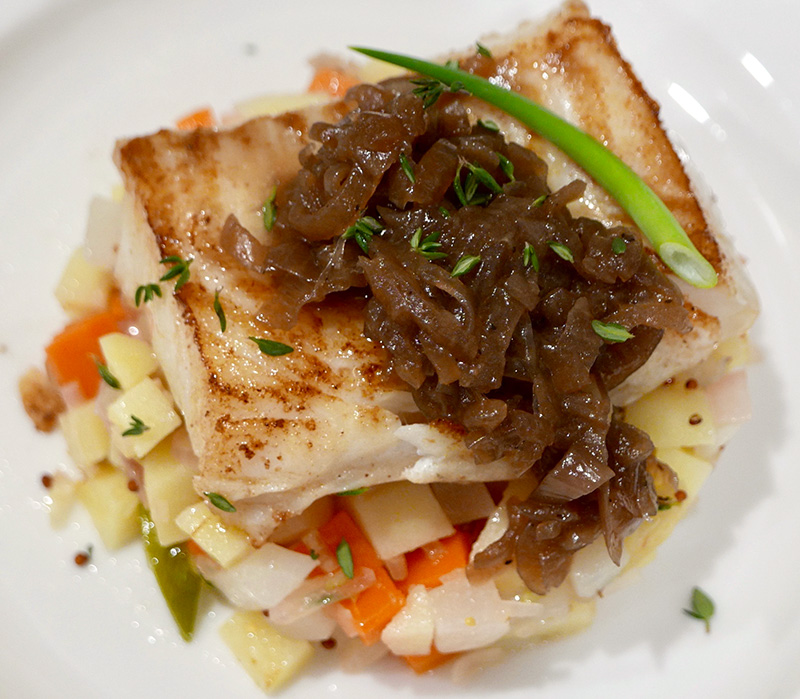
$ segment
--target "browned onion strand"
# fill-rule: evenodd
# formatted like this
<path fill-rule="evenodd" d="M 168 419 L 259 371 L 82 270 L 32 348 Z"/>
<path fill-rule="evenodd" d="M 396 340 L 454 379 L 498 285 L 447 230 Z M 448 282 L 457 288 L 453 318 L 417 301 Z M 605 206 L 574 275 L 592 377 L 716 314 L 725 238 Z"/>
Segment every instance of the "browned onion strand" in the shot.
<path fill-rule="evenodd" d="M 608 393 L 648 359 L 667 328 L 685 332 L 690 326 L 679 290 L 655 267 L 636 232 L 572 216 L 567 205 L 583 194 L 585 183 L 576 181 L 553 193 L 547 188 L 547 166 L 533 152 L 506 142 L 502 134 L 471 123 L 459 97 L 447 93 L 426 110 L 406 79 L 375 86 L 359 85 L 347 95 L 357 106 L 339 124 L 315 124 L 310 135 L 316 142 L 301 153 L 301 171 L 277 194 L 276 244 L 264 251 L 231 223 L 228 248 L 251 268 L 262 269 L 281 284 L 282 298 L 262 313 L 269 324 L 291 327 L 303 305 L 349 289 L 366 290 L 365 334 L 388 350 L 393 372 L 407 383 L 425 420 L 458 426 L 479 463 L 505 458 L 523 472 L 530 469 L 538 483 L 528 499 L 510 503 L 510 524 L 503 537 L 476 556 L 474 566 L 484 569 L 515 560 L 520 576 L 533 591 L 542 593 L 564 581 L 573 553 L 602 535 L 614 562 L 619 562 L 623 537 L 645 517 L 656 513 L 656 497 L 648 469 L 656 468 L 649 437 L 615 419 Z M 606 343 L 593 329 L 592 320 L 619 323 L 633 332 L 633 339 L 621 344 Z M 385 228 L 361 243 L 341 237 L 363 214 L 376 218 Z M 477 256 L 478 264 L 460 277 L 450 273 L 464 256 Z M 434 240 L 434 260 L 410 244 L 417 229 L 417 240 Z M 526 256 L 526 247 L 535 251 L 536 263 Z M 461 197 L 453 184 L 456 177 L 464 192 Z"/>

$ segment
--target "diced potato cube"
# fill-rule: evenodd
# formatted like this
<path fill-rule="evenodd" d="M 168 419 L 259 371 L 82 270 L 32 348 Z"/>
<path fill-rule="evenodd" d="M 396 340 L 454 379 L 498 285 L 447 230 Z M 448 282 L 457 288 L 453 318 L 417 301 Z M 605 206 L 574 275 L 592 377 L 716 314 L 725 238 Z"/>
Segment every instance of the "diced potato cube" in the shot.
<path fill-rule="evenodd" d="M 712 412 L 704 392 L 698 388 L 692 389 L 686 388 L 684 384 L 677 382 L 671 385 L 665 385 L 656 389 L 625 409 L 625 420 L 647 433 L 657 448 L 686 447 L 705 445 L 714 445 L 716 436 L 713 423 Z"/>
<path fill-rule="evenodd" d="M 192 504 L 200 502 L 200 497 L 193 488 L 191 471 L 173 456 L 169 440 L 164 440 L 146 455 L 141 462 L 144 474 L 144 487 L 151 518 L 154 523 L 159 542 L 164 548 L 187 539 L 187 533 L 176 524 L 175 517 Z"/>
<path fill-rule="evenodd" d="M 434 636 L 434 625 L 433 608 L 425 587 L 421 585 L 413 585 L 410 589 L 405 605 L 392 619 L 381 633 L 381 639 L 394 655 L 425 655 L 430 652 Z"/>
<path fill-rule="evenodd" d="M 137 496 L 128 487 L 128 478 L 120 471 L 107 464 L 102 464 L 93 476 L 78 486 L 78 497 L 89 513 L 96 528 L 106 547 L 111 550 L 118 549 L 138 536 L 139 530 L 138 510 L 140 502 Z"/>
<path fill-rule="evenodd" d="M 223 567 L 228 568 L 235 564 L 253 551 L 246 533 L 237 527 L 228 525 L 218 516 L 212 512 L 204 502 L 189 506 L 176 517 L 176 525 L 192 538 L 196 544 Z"/>
<path fill-rule="evenodd" d="M 375 549 L 381 559 L 386 560 L 454 533 L 454 529 L 428 485 L 411 483 L 402 481 L 374 487 L 361 494 L 343 498 L 344 502 Z"/>
<path fill-rule="evenodd" d="M 63 272 L 55 292 L 55 296 L 65 311 L 74 317 L 78 317 L 102 310 L 107 307 L 108 299 L 112 285 L 112 276 L 109 270 L 92 263 L 87 258 L 83 248 L 78 248 L 72 254 Z"/>
<path fill-rule="evenodd" d="M 175 409 L 170 395 L 163 389 L 158 381 L 146 377 L 134 387 L 124 392 L 108 409 L 108 417 L 114 428 L 112 437 L 115 444 L 126 457 L 140 459 L 181 424 L 181 418 Z M 141 424 L 141 430 L 139 434 L 122 435 L 137 424 L 137 419 Z"/>
<path fill-rule="evenodd" d="M 106 335 L 100 338 L 99 343 L 109 371 L 120 383 L 123 390 L 127 390 L 132 388 L 146 377 L 155 372 L 158 367 L 158 363 L 150 345 L 143 340 L 123 333 L 115 332 Z"/>
<path fill-rule="evenodd" d="M 110 440 L 106 427 L 101 418 L 95 411 L 95 402 L 86 402 L 68 410 L 59 416 L 60 427 L 65 439 L 68 453 L 78 467 L 85 471 L 108 456 Z"/>
<path fill-rule="evenodd" d="M 313 654 L 313 647 L 309 641 L 288 638 L 280 634 L 260 612 L 237 612 L 219 630 L 224 641 L 247 672 L 261 689 L 268 692 L 276 690 L 287 683 L 306 664 Z"/>

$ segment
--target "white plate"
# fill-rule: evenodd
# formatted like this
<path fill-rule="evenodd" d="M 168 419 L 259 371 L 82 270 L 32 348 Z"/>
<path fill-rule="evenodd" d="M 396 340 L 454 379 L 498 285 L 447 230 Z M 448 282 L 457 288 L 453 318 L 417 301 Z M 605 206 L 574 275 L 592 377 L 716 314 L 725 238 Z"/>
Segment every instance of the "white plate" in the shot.
<path fill-rule="evenodd" d="M 5 2 L 0 7 L 0 344 L 0 562 L 0 695 L 11 697 L 260 697 L 215 633 L 225 612 L 202 616 L 200 637 L 190 646 L 180 642 L 136 545 L 113 557 L 97 546 L 92 565 L 77 569 L 71 557 L 97 537 L 85 518 L 59 534 L 49 530 L 39 478 L 66 458 L 60 437 L 37 435 L 20 409 L 15 380 L 29 364 L 42 364 L 42 348 L 63 321 L 51 291 L 70 249 L 81 240 L 87 204 L 93 193 L 107 193 L 116 177 L 108 157 L 115 137 L 154 130 L 195 107 L 210 104 L 223 109 L 237 100 L 269 91 L 292 91 L 308 83 L 307 58 L 323 49 L 342 53 L 348 43 L 372 44 L 427 55 L 470 44 L 488 29 L 508 30 L 521 18 L 539 16 L 552 5 L 544 0 L 373 3 L 339 0 L 335 3 L 195 0 L 128 2 L 102 0 Z M 467 687 L 452 687 L 444 677 L 417 677 L 390 662 L 363 676 L 344 675 L 323 663 L 282 696 L 451 696 L 512 697 L 646 696 L 792 697 L 800 686 L 800 609 L 797 589 L 800 552 L 799 474 L 800 372 L 796 364 L 799 314 L 797 167 L 800 162 L 800 98 L 795 57 L 800 10 L 792 0 L 753 3 L 683 0 L 668 3 L 596 1 L 594 9 L 613 24 L 623 50 L 663 107 L 663 117 L 716 193 L 730 232 L 747 257 L 765 306 L 754 337 L 765 358 L 751 373 L 755 416 L 726 453 L 698 503 L 636 585 L 601 601 L 597 623 L 584 635 L 530 650 Z M 718 608 L 710 635 L 680 612 L 696 583 L 712 594 Z"/>

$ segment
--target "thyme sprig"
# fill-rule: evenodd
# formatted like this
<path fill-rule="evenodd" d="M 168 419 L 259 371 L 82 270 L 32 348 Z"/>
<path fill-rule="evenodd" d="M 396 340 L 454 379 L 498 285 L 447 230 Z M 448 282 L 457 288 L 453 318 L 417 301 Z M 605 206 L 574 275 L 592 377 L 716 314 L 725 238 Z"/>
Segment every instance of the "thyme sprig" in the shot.
<path fill-rule="evenodd" d="M 378 234 L 384 230 L 384 226 L 376 219 L 370 216 L 362 216 L 356 223 L 346 229 L 342 237 L 345 239 L 353 238 L 365 254 L 368 253 L 369 244 L 374 234 Z"/>
<path fill-rule="evenodd" d="M 156 297 L 162 297 L 162 292 L 158 283 L 151 283 L 149 284 L 141 285 L 136 289 L 134 297 L 135 305 L 138 309 L 141 303 L 146 303 L 152 300 Z"/>
<path fill-rule="evenodd" d="M 162 283 L 176 278 L 174 290 L 176 292 L 189 281 L 190 275 L 189 267 L 193 261 L 193 258 L 184 259 L 176 255 L 171 255 L 160 260 L 160 264 L 171 265 L 170 269 L 158 280 Z"/>
<path fill-rule="evenodd" d="M 150 429 L 141 419 L 134 415 L 131 415 L 130 422 L 130 427 L 121 433 L 123 437 L 130 436 L 137 436 L 142 434 L 146 431 Z"/>
<path fill-rule="evenodd" d="M 436 260 L 446 258 L 447 254 L 440 251 L 441 245 L 438 241 L 442 233 L 435 231 L 422 239 L 422 228 L 417 228 L 412 236 L 410 243 L 411 248 L 425 257 L 430 260 Z"/>

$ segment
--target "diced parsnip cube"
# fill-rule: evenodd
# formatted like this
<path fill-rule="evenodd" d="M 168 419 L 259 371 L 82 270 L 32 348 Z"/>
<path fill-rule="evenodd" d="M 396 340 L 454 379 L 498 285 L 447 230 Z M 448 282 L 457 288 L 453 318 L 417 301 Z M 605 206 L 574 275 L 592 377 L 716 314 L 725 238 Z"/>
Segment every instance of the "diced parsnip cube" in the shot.
<path fill-rule="evenodd" d="M 60 427 L 65 439 L 68 453 L 78 467 L 87 473 L 90 468 L 104 459 L 108 456 L 110 441 L 108 432 L 102 419 L 95 411 L 95 402 L 86 402 L 68 410 L 59 416 Z"/>
<path fill-rule="evenodd" d="M 186 540 L 189 536 L 175 522 L 175 518 L 190 505 L 200 502 L 201 499 L 192 486 L 192 472 L 173 456 L 169 440 L 164 440 L 146 455 L 142 460 L 144 487 L 151 518 L 154 523 L 157 536 L 160 544 L 165 547 Z"/>
<path fill-rule="evenodd" d="M 253 551 L 246 533 L 237 527 L 225 524 L 221 518 L 212 512 L 204 502 L 189 506 L 177 516 L 176 521 L 177 526 L 193 539 L 195 543 L 224 568 L 229 568 Z"/>
<path fill-rule="evenodd" d="M 313 647 L 309 641 L 288 638 L 277 631 L 260 611 L 237 612 L 221 627 L 220 633 L 224 641 L 237 659 L 260 688 L 264 691 L 271 692 L 286 684 L 306 664 L 313 654 Z"/>
<path fill-rule="evenodd" d="M 668 509 L 659 511 L 655 518 L 642 524 L 629 536 L 625 539 L 625 549 L 631 556 L 626 569 L 632 569 L 646 564 L 653 558 L 658 547 L 667 539 L 678 522 L 683 518 L 702 485 L 713 470 L 713 465 L 708 461 L 699 458 L 681 449 L 657 449 L 656 456 L 662 461 L 668 464 L 677 474 L 679 483 L 678 487 L 686 493 L 686 500 L 673 504 Z"/>
<path fill-rule="evenodd" d="M 290 544 L 298 540 L 308 531 L 318 528 L 333 516 L 334 504 L 333 497 L 324 497 L 314 502 L 300 514 L 289 519 L 277 527 L 270 536 L 270 540 L 281 545 Z"/>
<path fill-rule="evenodd" d="M 690 389 L 677 382 L 671 385 L 664 385 L 656 389 L 625 409 L 625 420 L 647 433 L 657 448 L 688 447 L 715 444 L 715 436 L 711 409 L 704 393 L 700 388 Z"/>
<path fill-rule="evenodd" d="M 381 559 L 386 560 L 454 533 L 453 527 L 428 485 L 410 483 L 401 481 L 374 487 L 361 494 L 342 498 L 345 505 L 354 517 Z"/>
<path fill-rule="evenodd" d="M 434 634 L 434 626 L 433 609 L 427 591 L 423 585 L 415 585 L 410 587 L 405 606 L 395 616 L 383 630 L 381 634 L 381 639 L 394 655 L 426 655 L 430 652 Z"/>
<path fill-rule="evenodd" d="M 96 528 L 106 547 L 111 550 L 117 549 L 139 536 L 139 520 L 138 515 L 139 499 L 128 487 L 128 478 L 120 471 L 107 464 L 102 464 L 93 476 L 78 486 L 78 497 L 89 513 Z"/>
<path fill-rule="evenodd" d="M 50 524 L 55 529 L 62 529 L 69 521 L 72 510 L 77 497 L 77 482 L 64 473 L 56 473 L 52 478 L 52 482 L 47 492 L 46 503 L 49 507 Z"/>
<path fill-rule="evenodd" d="M 110 271 L 89 261 L 83 248 L 78 248 L 72 254 L 63 272 L 55 292 L 56 298 L 67 313 L 74 317 L 78 317 L 102 310 L 107 307 L 109 295 L 112 285 L 112 276 Z"/>
<path fill-rule="evenodd" d="M 120 383 L 123 390 L 127 390 L 132 388 L 146 377 L 155 372 L 158 367 L 158 363 L 150 345 L 144 340 L 122 333 L 116 332 L 105 335 L 98 340 L 107 366 L 110 372 Z"/>
<path fill-rule="evenodd" d="M 108 417 L 113 426 L 112 438 L 115 444 L 126 457 L 140 459 L 181 424 L 181 418 L 175 409 L 170 395 L 163 389 L 158 381 L 146 377 L 134 387 L 124 392 L 108 409 Z M 123 432 L 130 430 L 139 420 L 142 424 L 140 433 L 123 436 Z"/>

